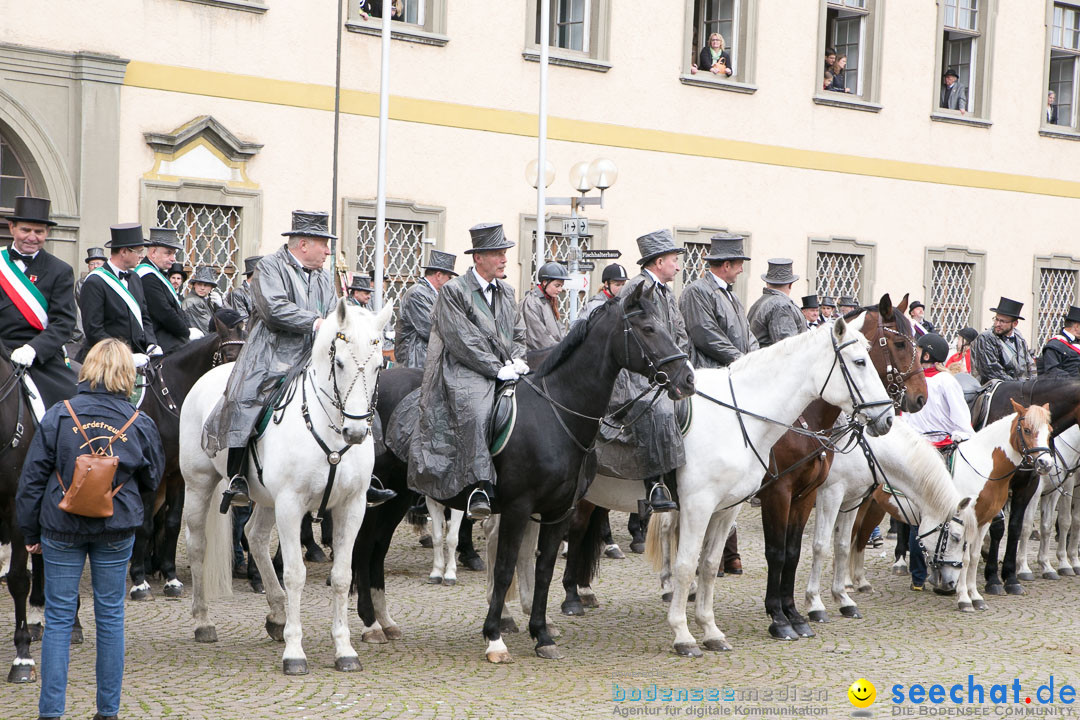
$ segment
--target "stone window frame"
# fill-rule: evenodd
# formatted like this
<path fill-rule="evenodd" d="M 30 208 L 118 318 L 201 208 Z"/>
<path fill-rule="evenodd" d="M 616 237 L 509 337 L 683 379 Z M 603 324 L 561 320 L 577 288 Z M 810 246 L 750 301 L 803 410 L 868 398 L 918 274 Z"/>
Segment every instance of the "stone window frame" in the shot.
<path fill-rule="evenodd" d="M 398 21 L 391 21 L 391 39 L 440 47 L 444 46 L 450 41 L 447 32 L 447 8 L 448 0 L 421 0 L 425 3 L 424 26 Z M 345 27 L 348 31 L 364 35 L 381 36 L 382 18 L 363 19 L 359 14 L 360 0 L 348 0 L 348 9 Z"/>
<path fill-rule="evenodd" d="M 881 102 L 884 27 L 886 14 L 886 0 L 866 0 L 866 9 L 849 7 L 838 1 L 820 0 L 819 13 L 817 66 L 814 74 L 815 84 L 812 97 L 814 104 L 877 113 L 882 109 Z M 861 95 L 822 90 L 824 52 L 828 46 L 828 18 L 829 10 L 842 10 L 846 12 L 855 12 L 863 15 L 862 42 L 865 46 L 860 53 L 861 65 L 859 69 L 860 81 L 864 83 Z"/>
<path fill-rule="evenodd" d="M 927 313 L 931 312 L 933 275 L 933 262 L 968 263 L 974 265 L 970 286 L 971 326 L 978 330 L 982 325 L 981 314 L 985 305 L 984 296 L 987 255 L 986 251 L 960 246 L 946 245 L 948 246 L 927 247 L 924 251 L 923 295 Z M 941 321 L 928 318 L 939 326 Z"/>
<path fill-rule="evenodd" d="M 701 225 L 696 227 L 682 226 L 676 226 L 672 229 L 676 246 L 683 247 L 688 243 L 701 244 L 707 246 L 711 245 L 710 237 L 721 232 L 735 234 L 744 238 L 744 254 L 752 258 L 752 233 L 739 230 L 730 230 L 726 227 L 722 226 Z M 749 297 L 749 281 L 747 275 L 750 268 L 750 261 L 745 261 L 744 266 L 744 272 L 739 275 L 734 284 L 735 293 L 746 309 L 750 307 Z M 680 296 L 685 286 L 681 269 L 672 283 L 673 290 Z"/>
<path fill-rule="evenodd" d="M 817 271 L 817 263 L 819 254 L 848 254 L 861 256 L 861 267 L 859 277 L 860 289 L 856 299 L 861 306 L 875 303 L 876 263 L 877 243 L 870 241 L 866 241 L 848 236 L 830 236 L 826 237 L 810 237 L 808 244 L 808 256 L 806 270 L 808 289 L 807 294 L 819 294 Z"/>
<path fill-rule="evenodd" d="M 1073 78 L 1071 118 L 1069 124 L 1061 125 L 1048 124 L 1045 114 L 1045 105 L 1040 103 L 1040 122 L 1039 135 L 1046 137 L 1073 140 L 1080 140 L 1080 90 L 1080 54 L 1053 45 L 1054 17 L 1055 7 L 1059 5 L 1068 6 L 1080 12 L 1080 3 L 1075 0 L 1047 0 L 1046 29 L 1046 49 L 1044 63 L 1043 99 L 1050 87 L 1052 55 L 1056 52 L 1073 55 L 1074 69 Z"/>
<path fill-rule="evenodd" d="M 533 286 L 532 264 L 535 256 L 535 242 L 536 216 L 531 214 L 519 214 L 519 253 L 518 257 L 519 271 L 518 300 L 520 302 L 521 296 Z M 589 227 L 591 235 L 590 248 L 595 249 L 609 249 L 609 224 L 607 220 L 589 218 Z M 589 290 L 586 294 L 586 300 L 598 291 L 603 269 L 610 262 L 617 262 L 626 267 L 625 256 L 617 260 L 594 260 L 595 268 L 589 272 Z M 562 220 L 570 218 L 570 213 L 547 213 L 545 217 L 545 234 L 562 234 Z M 628 268 L 627 273 L 631 278 L 635 273 Z"/>
<path fill-rule="evenodd" d="M 422 204 L 408 199 L 395 199 L 387 198 L 386 203 L 386 222 L 397 222 L 423 224 L 426 226 L 424 239 L 428 241 L 426 250 L 434 249 L 445 250 L 446 207 Z M 349 272 L 356 272 L 355 268 L 357 260 L 356 243 L 356 234 L 360 218 L 375 218 L 377 211 L 377 200 L 373 198 L 347 198 L 342 198 L 342 222 L 339 226 L 338 246 L 343 252 Z"/>
<path fill-rule="evenodd" d="M 242 11 L 258 14 L 265 14 L 269 8 L 265 0 L 183 0 L 183 1 L 226 9 Z"/>
<path fill-rule="evenodd" d="M 737 48 L 739 54 L 731 60 L 735 66 L 735 71 L 730 78 L 722 78 L 699 68 L 696 73 L 691 73 L 691 64 L 696 62 L 700 49 L 693 44 L 697 4 L 707 0 L 686 0 L 682 47 L 683 53 L 679 79 L 682 84 L 713 89 L 750 94 L 756 92 L 756 63 L 758 12 L 759 0 L 736 0 Z"/>
<path fill-rule="evenodd" d="M 590 23 L 589 27 L 590 47 L 588 53 L 554 47 L 549 47 L 549 64 L 558 65 L 599 72 L 607 72 L 612 66 L 610 59 L 611 12 L 612 0 L 590 0 Z M 537 26 L 538 0 L 526 0 L 525 35 L 525 44 L 522 56 L 526 61 L 539 62 L 539 47 L 536 40 Z"/>
<path fill-rule="evenodd" d="M 1041 276 L 1043 270 L 1065 270 L 1077 273 L 1077 280 L 1071 305 L 1080 305 L 1080 258 L 1069 255 L 1055 253 L 1051 255 L 1036 255 L 1034 259 L 1032 284 L 1033 310 L 1031 317 L 1031 348 L 1037 352 L 1042 349 L 1038 341 L 1039 323 L 1039 316 L 1042 311 L 1042 297 Z"/>
<path fill-rule="evenodd" d="M 938 10 L 935 28 L 934 65 L 936 72 L 932 86 L 931 109 L 930 120 L 986 128 L 991 127 L 991 90 L 993 83 L 993 68 L 992 59 L 994 55 L 997 0 L 979 0 L 978 29 L 971 34 L 978 39 L 976 57 L 971 61 L 975 69 L 976 81 L 975 87 L 968 86 L 969 106 L 974 102 L 974 108 L 963 115 L 957 111 L 940 108 L 940 99 L 944 73 L 947 69 L 943 64 L 943 56 L 946 6 L 944 0 L 938 0 Z"/>

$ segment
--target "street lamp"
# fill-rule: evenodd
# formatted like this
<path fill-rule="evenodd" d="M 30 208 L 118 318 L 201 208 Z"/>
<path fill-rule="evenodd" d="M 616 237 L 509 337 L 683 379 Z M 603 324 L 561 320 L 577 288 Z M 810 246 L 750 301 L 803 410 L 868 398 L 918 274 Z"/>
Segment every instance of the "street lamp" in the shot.
<path fill-rule="evenodd" d="M 570 239 L 569 272 L 573 275 L 580 273 L 581 250 L 579 246 L 579 237 L 587 232 L 585 223 L 578 224 L 579 209 L 589 205 L 596 205 L 603 208 L 604 191 L 615 185 L 618 175 L 618 169 L 614 162 L 605 158 L 598 158 L 590 162 L 583 161 L 574 164 L 570 169 L 569 178 L 571 186 L 578 195 L 563 197 L 544 197 L 546 206 L 570 206 L 571 222 L 564 235 Z M 526 179 L 534 188 L 538 187 L 539 175 L 539 163 L 535 159 L 526 166 Z M 578 294 L 575 288 L 570 295 L 570 322 L 576 320 L 578 308 Z M 550 162 L 545 161 L 544 184 L 547 188 L 554 181 L 555 168 Z M 538 232 L 537 249 L 544 248 L 545 238 Z M 537 273 L 541 264 L 542 252 L 537 252 Z M 599 196 L 587 196 L 594 188 L 599 190 Z M 538 222 L 538 228 L 542 228 L 544 223 Z"/>

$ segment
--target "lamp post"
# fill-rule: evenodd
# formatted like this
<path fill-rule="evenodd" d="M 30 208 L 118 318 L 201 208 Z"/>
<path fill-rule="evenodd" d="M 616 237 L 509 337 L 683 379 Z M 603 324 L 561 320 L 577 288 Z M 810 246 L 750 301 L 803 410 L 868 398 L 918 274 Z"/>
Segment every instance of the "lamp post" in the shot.
<path fill-rule="evenodd" d="M 571 222 L 564 225 L 564 236 L 570 239 L 570 250 L 568 260 L 568 270 L 572 276 L 580 274 L 581 249 L 579 245 L 580 236 L 587 235 L 587 223 L 579 223 L 579 210 L 590 205 L 603 206 L 604 191 L 614 185 L 618 176 L 618 169 L 614 162 L 605 158 L 598 158 L 590 162 L 580 161 L 572 166 L 569 175 L 570 183 L 577 195 L 562 197 L 544 197 L 545 206 L 569 206 Z M 537 273 L 542 262 L 546 240 L 542 216 L 538 221 L 538 229 L 536 241 Z M 539 185 L 539 161 L 533 160 L 526 166 L 526 179 L 536 189 Z M 578 309 L 578 289 L 572 288 L 570 298 L 570 322 L 576 320 Z M 544 160 L 544 187 L 550 186 L 554 179 L 555 171 L 553 164 Z M 593 189 L 600 190 L 599 196 L 588 196 Z"/>

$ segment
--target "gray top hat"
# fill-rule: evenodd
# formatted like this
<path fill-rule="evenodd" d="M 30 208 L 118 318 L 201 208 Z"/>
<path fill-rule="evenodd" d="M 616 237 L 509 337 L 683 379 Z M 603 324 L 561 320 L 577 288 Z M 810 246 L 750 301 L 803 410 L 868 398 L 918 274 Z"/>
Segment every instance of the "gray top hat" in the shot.
<path fill-rule="evenodd" d="M 853 296 L 840 296 L 837 302 L 837 305 L 843 307 L 858 307 L 859 303 Z"/>
<path fill-rule="evenodd" d="M 337 239 L 335 235 L 331 234 L 328 229 L 329 223 L 328 213 L 297 210 L 292 213 L 292 229 L 281 234 L 285 236 L 291 236 L 295 235 L 330 239 Z"/>
<path fill-rule="evenodd" d="M 93 260 L 102 260 L 104 261 L 108 259 L 103 248 L 99 247 L 92 247 L 87 249 L 87 256 L 85 262 L 88 263 Z"/>
<path fill-rule="evenodd" d="M 245 265 L 244 275 L 250 276 L 255 270 L 259 262 L 263 256 L 259 255 L 255 256 L 249 256 L 244 259 L 244 267 Z"/>
<path fill-rule="evenodd" d="M 147 246 L 159 246 L 171 248 L 178 250 L 183 249 L 178 237 L 178 232 L 176 229 L 167 227 L 156 227 L 150 229 L 150 235 Z"/>
<path fill-rule="evenodd" d="M 661 229 L 642 236 L 636 240 L 641 257 L 637 262 L 641 267 L 659 256 L 671 253 L 685 254 L 687 249 L 676 246 L 669 230 Z"/>
<path fill-rule="evenodd" d="M 353 275 L 351 282 L 348 288 L 349 291 L 362 291 L 373 292 L 374 281 L 372 275 L 361 275 L 357 273 Z"/>
<path fill-rule="evenodd" d="M 57 223 L 49 219 L 49 213 L 51 201 L 48 199 L 25 196 L 17 196 L 15 200 L 13 211 L 6 219 L 16 222 L 20 221 L 51 226 L 55 226 Z"/>
<path fill-rule="evenodd" d="M 801 309 L 820 309 L 820 304 L 817 295 L 802 296 L 802 302 Z"/>
<path fill-rule="evenodd" d="M 108 248 L 117 249 L 135 247 L 142 247 L 148 245 L 143 236 L 142 226 L 136 222 L 116 225 L 110 227 L 111 239 L 104 245 Z"/>
<path fill-rule="evenodd" d="M 197 267 L 191 279 L 190 283 L 203 283 L 217 285 L 220 275 L 214 268 L 205 265 Z"/>
<path fill-rule="evenodd" d="M 429 254 L 428 262 L 421 269 L 442 271 L 455 276 L 458 274 L 455 270 L 456 255 L 438 250 L 432 249 Z"/>
<path fill-rule="evenodd" d="M 502 224 L 498 223 L 485 223 L 473 226 L 469 230 L 472 242 L 472 248 L 464 250 L 465 254 L 506 249 L 516 246 L 513 241 L 508 240 L 505 236 Z"/>
<path fill-rule="evenodd" d="M 760 276 L 767 284 L 781 285 L 793 283 L 799 279 L 799 276 L 792 273 L 793 260 L 786 258 L 775 258 L 768 260 L 768 272 Z"/>
<path fill-rule="evenodd" d="M 705 261 L 744 260 L 751 260 L 744 252 L 744 237 L 722 232 L 711 236 L 711 247 L 708 255 L 702 258 Z"/>
<path fill-rule="evenodd" d="M 837 304 L 835 298 L 828 296 L 822 296 L 820 302 L 820 307 L 829 307 L 836 308 Z"/>

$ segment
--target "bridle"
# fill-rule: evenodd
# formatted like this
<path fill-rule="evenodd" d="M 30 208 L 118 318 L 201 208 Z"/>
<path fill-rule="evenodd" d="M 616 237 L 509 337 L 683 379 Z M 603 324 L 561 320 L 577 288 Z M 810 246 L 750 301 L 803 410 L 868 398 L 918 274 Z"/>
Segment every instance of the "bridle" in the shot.
<path fill-rule="evenodd" d="M 22 422 L 22 418 L 26 402 L 21 380 L 28 370 L 24 367 L 11 363 L 12 372 L 0 386 L 0 404 L 4 403 L 14 391 L 18 397 L 18 410 L 15 416 L 14 430 L 10 439 L 0 446 L 0 452 L 19 447 L 26 430 Z M 36 418 L 31 410 L 30 417 L 36 424 Z"/>
<path fill-rule="evenodd" d="M 929 531 L 917 536 L 919 546 L 927 560 L 928 566 L 936 568 L 946 565 L 956 568 L 963 568 L 963 560 L 946 560 L 945 555 L 949 538 L 949 530 L 952 522 L 964 528 L 963 521 L 956 515 L 949 519 Z M 933 554 L 928 553 L 922 538 L 937 533 Z M 966 551 L 967 542 L 965 541 L 963 547 Z M 963 551 L 960 556 L 963 557 Z"/>
<path fill-rule="evenodd" d="M 875 408 L 885 406 L 893 407 L 894 402 L 891 398 L 878 401 L 870 401 L 866 400 L 860 388 L 855 382 L 850 370 L 841 352 L 847 347 L 858 343 L 858 339 L 854 337 L 839 345 L 835 335 L 830 328 L 829 335 L 834 351 L 834 358 L 833 363 L 818 395 L 822 396 L 835 370 L 839 367 L 843 379 L 847 387 L 852 404 L 852 417 L 854 421 L 863 426 L 875 421 L 889 410 L 885 409 L 873 416 L 869 413 Z"/>
<path fill-rule="evenodd" d="M 1035 462 L 1041 455 L 1050 454 L 1054 458 L 1052 448 L 1045 446 L 1028 446 L 1021 428 L 1024 418 L 1018 418 L 1014 430 L 1010 433 L 1016 435 L 1020 446 L 1018 451 L 1021 456 L 1021 462 L 1012 470 L 999 477 L 994 477 L 980 473 L 970 461 L 964 455 L 961 449 L 961 444 L 957 444 L 956 452 L 978 476 L 990 482 L 996 482 L 1011 477 L 1017 470 L 1030 471 L 1035 470 Z"/>
<path fill-rule="evenodd" d="M 640 307 L 629 312 L 622 308 L 622 315 L 624 346 L 624 361 L 628 366 L 630 358 L 630 337 L 634 340 L 646 362 L 650 373 L 649 378 L 651 386 L 666 389 L 670 383 L 670 375 L 661 369 L 664 365 L 688 359 L 688 354 L 684 352 L 677 352 L 656 360 L 651 358 L 640 337 L 630 320 L 631 317 L 645 314 L 645 309 Z"/>
<path fill-rule="evenodd" d="M 241 339 L 237 340 L 225 340 L 220 342 L 218 348 L 215 352 L 212 358 L 212 364 L 214 368 L 226 362 L 225 357 L 225 348 L 237 346 L 242 347 L 246 344 L 246 340 Z"/>
<path fill-rule="evenodd" d="M 885 387 L 888 394 L 893 400 L 894 410 L 901 410 L 906 394 L 906 382 L 912 377 L 926 372 L 919 359 L 919 354 L 915 339 L 901 330 L 894 311 L 894 317 L 893 321 L 897 328 L 891 328 L 882 321 L 879 311 L 878 316 L 878 328 L 879 336 L 876 343 L 871 344 L 871 352 L 879 350 L 885 355 Z M 890 333 L 908 342 L 911 348 L 912 356 L 907 364 L 908 370 L 904 371 L 900 369 L 900 364 L 897 360 L 894 345 L 890 343 L 886 333 Z"/>

